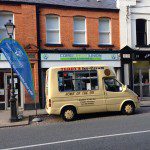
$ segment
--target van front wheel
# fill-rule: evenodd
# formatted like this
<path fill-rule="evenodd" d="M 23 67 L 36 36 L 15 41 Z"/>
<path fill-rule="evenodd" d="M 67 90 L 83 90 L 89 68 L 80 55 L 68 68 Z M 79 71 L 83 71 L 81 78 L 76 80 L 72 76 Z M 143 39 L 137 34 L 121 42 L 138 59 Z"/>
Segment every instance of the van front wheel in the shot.
<path fill-rule="evenodd" d="M 76 117 L 76 113 L 77 115 L 75 108 L 71 107 L 67 107 L 63 109 L 61 115 L 63 120 L 67 121 L 71 121 L 75 119 Z"/>
<path fill-rule="evenodd" d="M 124 115 L 130 115 L 134 114 L 135 110 L 135 107 L 133 103 L 127 102 L 129 103 L 125 103 L 122 108 L 122 110 L 121 110 Z"/>

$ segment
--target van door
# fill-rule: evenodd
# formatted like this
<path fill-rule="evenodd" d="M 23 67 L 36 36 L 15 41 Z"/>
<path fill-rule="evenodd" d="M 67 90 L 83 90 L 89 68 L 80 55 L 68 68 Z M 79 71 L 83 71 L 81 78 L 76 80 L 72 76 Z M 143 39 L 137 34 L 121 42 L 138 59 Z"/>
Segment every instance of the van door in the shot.
<path fill-rule="evenodd" d="M 107 111 L 106 106 L 106 105 L 103 87 L 102 84 L 102 79 L 97 77 L 101 76 L 100 75 L 100 73 L 95 70 L 89 71 L 88 76 L 85 71 L 83 72 L 85 73 L 87 78 L 85 79 L 85 74 L 84 76 L 84 78 L 81 79 L 79 83 L 83 83 L 82 88 L 86 89 L 86 91 L 82 91 L 83 94 L 85 94 L 81 99 L 80 97 L 80 102 L 81 102 L 79 110 L 81 110 L 82 113 L 86 113 L 99 112 L 103 112 Z"/>
<path fill-rule="evenodd" d="M 103 79 L 104 85 L 105 97 L 106 101 L 106 105 L 107 111 L 119 111 L 120 107 L 120 106 L 122 102 L 125 98 L 125 95 L 123 91 L 122 93 L 123 88 L 122 90 L 122 84 L 118 82 L 115 78 L 111 77 L 107 77 L 109 78 L 105 78 Z"/>

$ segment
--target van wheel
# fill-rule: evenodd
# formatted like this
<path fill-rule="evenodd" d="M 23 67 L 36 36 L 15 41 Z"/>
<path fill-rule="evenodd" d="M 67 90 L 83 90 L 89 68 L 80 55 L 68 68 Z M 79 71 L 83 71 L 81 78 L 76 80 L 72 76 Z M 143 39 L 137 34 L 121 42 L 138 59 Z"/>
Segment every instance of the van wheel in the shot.
<path fill-rule="evenodd" d="M 130 115 L 134 114 L 135 110 L 135 107 L 133 103 L 129 102 L 127 103 L 125 103 L 122 108 L 121 113 L 122 111 L 122 114 L 126 115 Z"/>
<path fill-rule="evenodd" d="M 73 107 L 67 107 L 63 109 L 61 115 L 63 120 L 66 121 L 72 121 L 76 118 L 77 112 L 76 114 L 76 109 Z"/>

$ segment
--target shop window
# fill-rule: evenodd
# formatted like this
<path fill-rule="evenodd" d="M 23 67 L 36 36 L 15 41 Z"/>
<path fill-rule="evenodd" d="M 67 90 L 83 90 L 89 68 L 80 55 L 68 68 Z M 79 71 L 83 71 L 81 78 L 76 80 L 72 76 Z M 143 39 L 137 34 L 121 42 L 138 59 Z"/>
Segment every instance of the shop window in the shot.
<path fill-rule="evenodd" d="M 0 72 L 0 103 L 5 101 L 4 92 L 4 73 L 2 72 Z"/>
<path fill-rule="evenodd" d="M 58 74 L 59 91 L 75 91 L 92 90 L 98 90 L 98 82 L 97 71 L 93 70 L 94 71 L 78 71 L 64 72 L 60 71 Z"/>
<path fill-rule="evenodd" d="M 85 17 L 74 17 L 74 44 L 87 44 L 86 39 L 86 21 Z"/>
<path fill-rule="evenodd" d="M 60 17 L 56 15 L 47 15 L 46 18 L 46 43 L 51 44 L 60 44 Z"/>
<path fill-rule="evenodd" d="M 146 26 L 147 21 L 143 19 L 137 19 L 136 22 L 136 34 L 137 46 L 142 46 L 147 45 L 147 24 Z"/>
<path fill-rule="evenodd" d="M 0 12 L 0 40 L 1 40 L 8 37 L 8 35 L 6 29 L 4 25 L 10 20 L 12 20 L 13 23 L 13 14 L 9 12 Z"/>
<path fill-rule="evenodd" d="M 108 91 L 113 92 L 121 92 L 122 90 L 122 84 L 117 81 L 116 79 L 112 78 L 105 78 L 104 81 L 105 85 L 105 89 Z"/>
<path fill-rule="evenodd" d="M 110 19 L 106 18 L 103 18 L 99 19 L 99 44 L 103 44 L 106 45 L 109 44 L 107 45 L 111 44 L 111 34 L 110 23 Z"/>

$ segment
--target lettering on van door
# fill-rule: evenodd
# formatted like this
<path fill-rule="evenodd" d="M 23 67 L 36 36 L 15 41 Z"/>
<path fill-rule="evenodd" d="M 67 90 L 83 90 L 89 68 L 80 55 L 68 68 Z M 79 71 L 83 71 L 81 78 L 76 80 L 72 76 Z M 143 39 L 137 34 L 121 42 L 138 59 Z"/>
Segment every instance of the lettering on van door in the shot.
<path fill-rule="evenodd" d="M 93 98 L 89 99 L 79 99 L 79 103 L 80 102 L 82 106 L 86 106 L 95 105 L 95 99 Z"/>
<path fill-rule="evenodd" d="M 65 95 L 68 96 L 74 96 L 85 95 L 89 95 L 94 94 L 94 91 L 82 91 L 80 92 L 66 92 Z"/>

